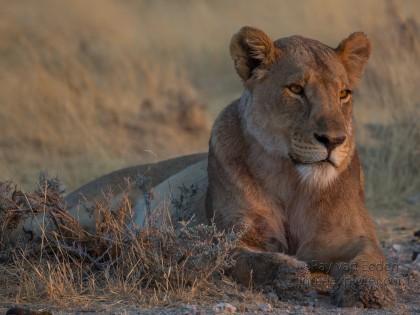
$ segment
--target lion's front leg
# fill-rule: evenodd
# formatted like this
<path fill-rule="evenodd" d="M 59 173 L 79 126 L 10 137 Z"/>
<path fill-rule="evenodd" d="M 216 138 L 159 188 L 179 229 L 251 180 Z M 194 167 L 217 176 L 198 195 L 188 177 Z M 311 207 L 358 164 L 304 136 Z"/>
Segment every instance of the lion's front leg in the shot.
<path fill-rule="evenodd" d="M 332 299 L 335 304 L 343 307 L 358 306 L 362 306 L 370 308 L 380 308 L 393 306 L 395 296 L 388 278 L 387 265 L 385 259 L 377 245 L 368 243 L 363 248 L 349 263 L 334 264 L 332 271 L 332 275 L 335 279 L 336 283 L 333 289 L 332 295 Z"/>
<path fill-rule="evenodd" d="M 332 302 L 338 306 L 345 307 L 357 306 L 371 308 L 380 308 L 393 306 L 394 298 L 394 294 L 389 281 L 386 261 L 383 255 L 378 243 L 374 237 L 360 236 L 361 235 L 332 241 L 329 236 L 325 238 L 319 237 L 307 243 L 298 250 L 297 254 L 297 258 L 307 262 L 312 271 L 319 271 L 328 273 L 335 279 L 335 284 L 332 290 Z"/>
<path fill-rule="evenodd" d="M 288 255 L 276 252 L 268 252 L 260 251 L 243 247 L 237 249 L 234 255 L 235 263 L 231 269 L 230 273 L 236 281 L 244 285 L 258 287 L 270 286 L 274 288 L 279 296 L 302 294 L 310 281 L 310 273 L 307 264 Z"/>

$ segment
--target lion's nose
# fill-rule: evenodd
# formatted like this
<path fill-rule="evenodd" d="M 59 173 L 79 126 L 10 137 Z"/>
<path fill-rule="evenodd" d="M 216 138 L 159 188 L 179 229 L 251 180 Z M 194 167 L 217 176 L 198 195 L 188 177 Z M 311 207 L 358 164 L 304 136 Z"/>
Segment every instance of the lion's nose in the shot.
<path fill-rule="evenodd" d="M 340 145 L 346 140 L 346 136 L 343 134 L 336 135 L 320 134 L 314 133 L 314 137 L 327 148 L 328 152 L 330 152 Z"/>

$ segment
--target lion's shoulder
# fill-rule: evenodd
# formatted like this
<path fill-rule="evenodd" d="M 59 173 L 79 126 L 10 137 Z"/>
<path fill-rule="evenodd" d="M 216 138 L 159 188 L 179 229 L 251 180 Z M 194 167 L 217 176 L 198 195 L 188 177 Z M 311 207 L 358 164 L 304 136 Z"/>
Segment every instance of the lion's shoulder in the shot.
<path fill-rule="evenodd" d="M 237 99 L 226 107 L 218 116 L 215 121 L 212 129 L 209 146 L 209 157 L 217 156 L 218 158 L 227 162 L 243 154 L 245 149 L 245 143 L 241 123 L 239 110 L 240 99 Z"/>

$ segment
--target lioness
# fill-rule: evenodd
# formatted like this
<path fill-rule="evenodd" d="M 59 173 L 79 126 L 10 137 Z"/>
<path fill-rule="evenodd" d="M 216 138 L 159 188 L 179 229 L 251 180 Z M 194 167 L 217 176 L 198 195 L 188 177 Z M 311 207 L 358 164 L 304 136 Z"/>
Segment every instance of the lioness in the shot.
<path fill-rule="evenodd" d="M 189 156 L 115 172 L 84 186 L 66 198 L 70 212 L 88 227 L 94 228 L 94 221 L 87 210 L 78 206 L 80 202 L 101 200 L 104 187 L 118 187 L 125 177 L 134 177 L 139 173 L 145 173 L 153 180 L 149 183 L 154 189 L 154 206 L 158 206 L 160 200 L 173 196 L 179 183 L 189 187 L 196 184 L 194 200 L 191 207 L 199 221 L 212 220 L 222 229 L 243 228 L 241 247 L 235 252 L 236 264 L 231 271 L 236 280 L 246 283 L 252 281 L 260 286 L 269 283 L 283 283 L 293 277 L 293 269 L 307 273 L 306 264 L 313 270 L 328 271 L 336 280 L 332 295 L 334 303 L 340 306 L 386 307 L 392 304 L 394 297 L 387 280 L 386 263 L 376 236 L 374 226 L 365 207 L 363 177 L 355 142 L 352 114 L 352 92 L 361 76 L 371 50 L 369 41 L 363 33 L 354 33 L 333 49 L 315 40 L 294 36 L 273 41 L 263 31 L 250 27 L 244 27 L 232 38 L 230 50 L 237 72 L 244 83 L 244 91 L 241 97 L 226 107 L 216 120 L 212 131 L 208 154 Z M 139 225 L 144 221 L 147 206 L 144 196 L 144 188 L 135 187 L 129 196 L 135 207 Z M 36 229 L 32 220 L 21 224 L 23 232 Z"/>
<path fill-rule="evenodd" d="M 355 142 L 352 114 L 352 92 L 360 78 L 371 51 L 370 42 L 362 32 L 353 33 L 334 49 L 314 40 L 298 36 L 293 36 L 273 41 L 261 30 L 245 26 L 231 39 L 230 50 L 237 73 L 243 81 L 245 89 L 240 99 L 230 104 L 217 118 L 211 133 L 208 161 L 208 191 L 206 201 L 206 214 L 224 229 L 240 224 L 247 226 L 248 230 L 244 237 L 244 247 L 238 261 L 241 266 L 254 268 L 255 252 L 285 253 L 305 262 L 313 269 L 321 269 L 328 265 L 336 283 L 333 293 L 333 301 L 340 306 L 363 305 L 367 307 L 389 306 L 394 298 L 387 281 L 386 263 L 376 236 L 373 223 L 365 207 L 363 177 Z M 244 269 L 238 267 L 241 271 L 239 278 L 246 279 Z M 344 269 L 342 262 L 351 264 Z"/>

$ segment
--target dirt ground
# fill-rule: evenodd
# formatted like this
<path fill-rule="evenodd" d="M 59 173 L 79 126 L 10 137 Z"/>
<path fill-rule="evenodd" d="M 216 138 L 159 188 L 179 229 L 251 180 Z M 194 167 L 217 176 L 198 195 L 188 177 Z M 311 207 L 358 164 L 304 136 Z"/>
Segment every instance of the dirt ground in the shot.
<path fill-rule="evenodd" d="M 340 314 L 420 314 L 420 302 L 418 298 L 420 293 L 420 227 L 418 223 L 419 215 L 416 208 L 412 215 L 405 215 L 376 219 L 379 236 L 391 269 L 390 275 L 396 294 L 397 302 L 393 309 L 381 310 L 353 308 L 336 308 L 330 302 L 330 297 L 327 291 L 315 287 L 299 298 L 280 299 L 273 293 L 252 292 L 248 289 L 244 289 L 245 293 L 241 299 L 238 295 L 226 293 L 216 302 L 200 304 L 185 304 L 177 303 L 155 308 L 143 308 L 138 305 L 128 305 L 122 300 L 109 303 L 103 302 L 85 307 L 76 306 L 66 309 L 62 309 L 42 304 L 42 300 L 38 305 L 17 305 L 10 301 L 0 302 L 0 314 L 5 314 L 8 309 L 16 306 L 37 311 L 32 313 L 18 312 L 7 314 L 32 315 L 61 314 L 161 314 L 197 315 L 202 314 L 323 314 L 329 313 Z"/>

